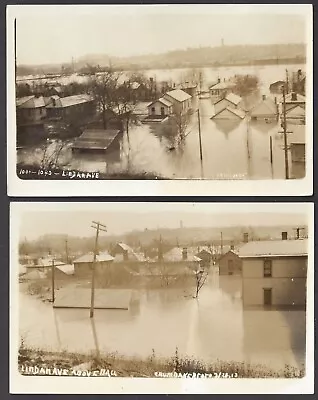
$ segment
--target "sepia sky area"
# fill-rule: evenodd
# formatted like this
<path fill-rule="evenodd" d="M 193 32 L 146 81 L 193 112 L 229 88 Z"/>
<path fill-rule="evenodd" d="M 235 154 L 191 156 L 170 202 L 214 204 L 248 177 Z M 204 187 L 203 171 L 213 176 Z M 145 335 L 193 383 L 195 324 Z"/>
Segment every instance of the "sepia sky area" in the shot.
<path fill-rule="evenodd" d="M 122 234 L 134 230 L 138 230 L 164 228 L 179 228 L 181 220 L 183 227 L 217 227 L 240 226 L 266 226 L 293 225 L 296 227 L 308 224 L 308 217 L 306 213 L 296 212 L 256 212 L 244 212 L 234 213 L 233 210 L 229 212 L 207 212 L 203 207 L 202 211 L 195 209 L 187 211 L 169 210 L 165 210 L 153 212 L 143 211 L 140 207 L 136 211 L 118 210 L 103 211 L 99 210 L 93 211 L 40 211 L 24 212 L 20 221 L 20 239 L 34 239 L 42 235 L 49 234 L 61 234 L 84 237 L 93 235 L 94 231 L 91 227 L 91 221 L 98 221 L 107 226 L 108 234 L 113 235 Z"/>
<path fill-rule="evenodd" d="M 225 45 L 252 44 L 306 43 L 306 18 L 302 15 L 262 14 L 251 13 L 227 14 L 201 14 L 153 13 L 146 13 L 134 12 L 126 13 L 122 6 L 117 13 L 108 13 L 104 8 L 98 12 L 78 15 L 74 10 L 73 15 L 50 9 L 29 15 L 17 17 L 17 64 L 49 64 L 70 62 L 73 56 L 75 61 L 88 54 L 102 54 L 121 57 L 153 53 L 158 53 L 191 47 L 220 46 L 223 38 Z"/>

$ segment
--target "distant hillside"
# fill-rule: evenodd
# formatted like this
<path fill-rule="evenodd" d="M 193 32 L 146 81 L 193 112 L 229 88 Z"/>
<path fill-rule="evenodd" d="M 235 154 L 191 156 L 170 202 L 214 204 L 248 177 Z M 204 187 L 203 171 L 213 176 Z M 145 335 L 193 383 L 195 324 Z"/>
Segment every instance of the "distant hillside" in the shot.
<path fill-rule="evenodd" d="M 275 45 L 243 45 L 191 48 L 172 51 L 160 54 L 150 54 L 128 57 L 114 57 L 104 54 L 92 54 L 79 58 L 74 65 L 76 71 L 78 72 L 88 64 L 93 65 L 99 65 L 102 67 L 111 65 L 116 68 L 125 69 L 149 69 L 172 68 L 186 68 L 193 67 L 254 64 L 288 62 L 301 63 L 305 61 L 306 57 L 306 44 L 277 44 Z M 70 63 L 63 64 L 34 66 L 18 65 L 17 70 L 17 75 L 25 75 L 61 72 L 62 68 L 66 69 L 71 67 Z"/>
<path fill-rule="evenodd" d="M 256 227 L 246 226 L 239 226 L 235 227 L 203 228 L 202 227 L 192 228 L 166 229 L 134 231 L 122 235 L 112 236 L 101 236 L 99 242 L 99 246 L 102 251 L 104 249 L 111 250 L 116 243 L 122 241 L 137 249 L 151 249 L 157 246 L 160 237 L 167 248 L 176 246 L 219 245 L 221 242 L 221 231 L 222 235 L 223 244 L 240 243 L 243 241 L 243 233 L 249 233 L 249 240 L 261 240 L 280 239 L 282 231 L 288 231 L 288 238 L 295 238 L 296 233 L 293 226 Z M 20 243 L 20 251 L 24 253 L 43 252 L 49 252 L 65 254 L 66 250 L 66 246 L 65 235 L 46 235 L 41 237 L 37 240 Z M 92 251 L 94 246 L 94 237 L 73 237 L 69 236 L 67 240 L 67 249 L 71 253 Z M 307 227 L 306 230 L 301 232 L 302 235 L 307 234 Z"/>

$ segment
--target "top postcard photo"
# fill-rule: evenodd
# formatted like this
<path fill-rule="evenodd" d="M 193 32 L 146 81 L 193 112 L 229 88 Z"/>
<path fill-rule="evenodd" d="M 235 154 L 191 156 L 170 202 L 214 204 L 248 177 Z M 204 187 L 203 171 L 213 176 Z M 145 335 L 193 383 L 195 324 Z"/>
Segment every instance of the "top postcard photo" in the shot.
<path fill-rule="evenodd" d="M 313 191 L 313 31 L 312 5 L 135 5 L 7 6 L 7 142 L 8 194 L 12 196 L 225 196 L 290 196 L 311 195 Z"/>

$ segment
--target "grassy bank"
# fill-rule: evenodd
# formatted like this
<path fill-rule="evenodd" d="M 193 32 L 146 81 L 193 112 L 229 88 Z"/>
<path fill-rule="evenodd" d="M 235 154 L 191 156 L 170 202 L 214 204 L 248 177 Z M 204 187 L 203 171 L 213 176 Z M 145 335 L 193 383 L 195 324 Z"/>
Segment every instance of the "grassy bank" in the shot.
<path fill-rule="evenodd" d="M 159 372 L 163 373 L 160 377 L 187 377 L 186 374 L 207 374 L 204 377 L 211 378 L 299 378 L 303 377 L 305 373 L 305 369 L 299 369 L 286 365 L 284 369 L 278 370 L 273 370 L 263 365 L 240 362 L 224 362 L 219 360 L 211 363 L 205 363 L 199 360 L 180 356 L 177 348 L 174 355 L 169 358 L 163 358 L 157 357 L 154 350 L 150 356 L 146 359 L 130 358 L 122 356 L 116 353 L 112 353 L 100 355 L 92 354 L 83 354 L 64 352 L 54 352 L 42 351 L 38 349 L 27 348 L 22 341 L 19 350 L 18 362 L 20 371 L 29 371 L 27 367 L 35 367 L 47 369 L 52 369 L 57 368 L 61 369 L 81 371 L 97 371 L 102 369 L 115 371 L 118 377 L 157 377 Z"/>

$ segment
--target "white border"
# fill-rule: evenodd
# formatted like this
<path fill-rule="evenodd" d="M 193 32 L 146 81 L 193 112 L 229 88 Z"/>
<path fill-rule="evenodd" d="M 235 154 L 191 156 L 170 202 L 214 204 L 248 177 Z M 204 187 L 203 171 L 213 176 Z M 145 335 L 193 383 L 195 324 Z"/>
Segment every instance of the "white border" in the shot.
<path fill-rule="evenodd" d="M 18 249 L 20 220 L 23 213 L 33 211 L 62 211 L 66 210 L 79 211 L 115 209 L 121 207 L 130 211 L 147 210 L 151 211 L 166 210 L 170 207 L 174 209 L 180 208 L 191 211 L 191 207 L 203 208 L 204 212 L 233 212 L 233 203 L 212 203 L 208 204 L 190 203 L 51 203 L 32 203 L 12 203 L 10 209 L 10 326 L 10 393 L 14 394 L 23 393 L 37 394 L 42 393 L 92 394 L 99 393 L 123 394 L 164 393 L 204 393 L 233 394 L 287 394 L 314 394 L 314 205 L 310 203 L 235 203 L 235 212 L 292 212 L 307 214 L 308 218 L 309 246 L 307 287 L 306 350 L 306 376 L 302 379 L 211 379 L 137 378 L 104 378 L 98 378 L 23 376 L 18 373 L 17 366 L 17 355 L 19 340 L 18 326 L 19 322 L 18 313 Z"/>
<path fill-rule="evenodd" d="M 307 19 L 307 40 L 308 44 L 307 53 L 307 105 L 306 110 L 307 142 L 306 161 L 307 159 L 306 178 L 299 180 L 263 180 L 233 181 L 199 180 L 169 180 L 165 181 L 147 180 L 113 180 L 91 181 L 35 181 L 19 179 L 16 174 L 16 143 L 14 60 L 14 37 L 13 22 L 15 17 L 40 14 L 48 11 L 52 17 L 68 13 L 79 15 L 84 14 L 97 13 L 101 7 L 107 7 L 107 12 L 112 13 L 124 12 L 129 13 L 157 13 L 160 7 L 160 13 L 193 13 L 193 5 L 135 5 L 107 6 L 89 5 L 35 6 L 31 5 L 21 6 L 13 5 L 7 6 L 7 137 L 8 149 L 7 153 L 8 181 L 7 188 L 9 196 L 82 196 L 88 194 L 92 196 L 186 196 L 190 195 L 221 196 L 251 195 L 256 196 L 296 196 L 313 195 L 313 107 L 308 106 L 313 104 L 313 38 L 312 5 L 308 4 L 286 5 L 259 5 L 255 4 L 243 5 L 226 4 L 222 5 L 195 5 L 195 12 L 210 13 L 260 13 L 291 14 L 304 15 Z"/>

